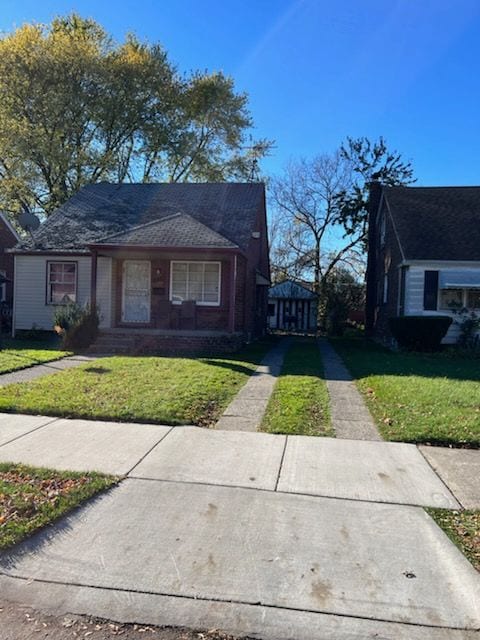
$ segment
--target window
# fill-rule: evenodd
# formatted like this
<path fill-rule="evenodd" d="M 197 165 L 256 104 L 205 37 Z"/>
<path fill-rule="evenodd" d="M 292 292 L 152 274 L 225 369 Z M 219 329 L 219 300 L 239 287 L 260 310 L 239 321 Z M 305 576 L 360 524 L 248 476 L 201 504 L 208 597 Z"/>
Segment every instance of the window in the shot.
<path fill-rule="evenodd" d="M 1 303 L 6 302 L 6 281 L 2 281 L 4 282 L 0 282 L 0 301 Z M 4 270 L 0 270 L 0 277 L 5 278 L 6 278 L 6 271 Z"/>
<path fill-rule="evenodd" d="M 467 293 L 467 308 L 472 309 L 480 309 L 480 290 L 476 289 L 478 290 L 468 290 Z"/>
<path fill-rule="evenodd" d="M 220 303 L 220 262 L 186 262 L 172 261 L 171 266 L 171 275 L 170 298 L 173 303 L 180 303 L 186 300 L 195 300 L 197 304 L 207 306 L 218 306 Z"/>
<path fill-rule="evenodd" d="M 454 310 L 459 309 L 463 307 L 463 289 L 440 289 L 439 304 L 440 309 L 447 310 Z"/>
<path fill-rule="evenodd" d="M 276 307 L 275 303 L 268 303 L 268 316 L 271 317 L 275 316 L 276 312 Z"/>
<path fill-rule="evenodd" d="M 385 273 L 384 275 L 383 290 L 383 304 L 387 304 L 388 300 L 388 273 Z"/>
<path fill-rule="evenodd" d="M 386 216 L 384 210 L 381 215 L 380 222 L 380 234 L 379 232 L 380 238 L 380 245 L 383 246 L 385 245 L 386 233 Z"/>
<path fill-rule="evenodd" d="M 65 304 L 76 301 L 77 275 L 77 263 L 73 262 L 47 262 L 47 304 Z"/>

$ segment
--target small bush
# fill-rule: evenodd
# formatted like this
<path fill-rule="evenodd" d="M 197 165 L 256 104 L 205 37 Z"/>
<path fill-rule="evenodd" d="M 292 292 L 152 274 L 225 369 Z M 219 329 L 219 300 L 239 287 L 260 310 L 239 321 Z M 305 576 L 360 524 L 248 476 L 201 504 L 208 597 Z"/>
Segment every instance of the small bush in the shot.
<path fill-rule="evenodd" d="M 469 351 L 476 352 L 480 352 L 480 337 L 479 333 L 480 329 L 480 315 L 474 311 L 466 308 L 463 308 L 455 312 L 460 318 L 454 322 L 459 326 L 460 332 L 458 340 L 458 344 L 460 348 Z"/>
<path fill-rule="evenodd" d="M 97 310 L 92 308 L 88 305 L 84 308 L 75 303 L 71 303 L 56 309 L 54 316 L 55 329 L 62 337 L 63 348 L 67 350 L 73 350 L 84 349 L 94 342 L 98 334 L 99 318 Z"/>
<path fill-rule="evenodd" d="M 397 341 L 400 347 L 415 351 L 436 351 L 440 350 L 441 341 L 445 336 L 452 322 L 452 318 L 445 316 L 403 316 L 390 318 L 389 323 L 390 330 L 393 336 Z"/>

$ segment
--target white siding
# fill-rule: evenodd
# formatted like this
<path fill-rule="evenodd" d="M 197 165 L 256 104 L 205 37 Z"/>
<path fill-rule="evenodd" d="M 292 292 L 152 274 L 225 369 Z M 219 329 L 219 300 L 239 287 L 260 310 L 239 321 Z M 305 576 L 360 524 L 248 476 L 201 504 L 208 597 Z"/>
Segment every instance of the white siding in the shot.
<path fill-rule="evenodd" d="M 454 264 L 450 267 L 432 264 L 423 266 L 410 266 L 406 275 L 405 302 L 405 315 L 450 315 L 454 320 L 446 336 L 442 343 L 449 344 L 456 343 L 459 335 L 459 327 L 455 323 L 456 315 L 446 310 L 441 310 L 433 311 L 429 310 L 425 311 L 423 307 L 424 299 L 424 275 L 426 270 L 437 270 L 445 271 L 449 269 L 458 270 L 458 264 Z M 478 272 L 480 268 L 476 267 L 471 267 L 471 269 Z M 467 269 L 464 265 L 461 269 Z"/>
<path fill-rule="evenodd" d="M 97 306 L 100 316 L 100 328 L 110 328 L 112 325 L 112 259 L 105 257 L 99 257 L 97 264 Z"/>
<path fill-rule="evenodd" d="M 14 330 L 32 329 L 33 328 L 47 330 L 53 329 L 53 314 L 56 306 L 46 304 L 46 290 L 47 262 L 52 260 L 65 261 L 73 261 L 77 263 L 77 302 L 82 305 L 88 302 L 90 298 L 90 281 L 91 261 L 90 257 L 84 256 L 61 257 L 53 256 L 15 255 L 14 295 Z"/>

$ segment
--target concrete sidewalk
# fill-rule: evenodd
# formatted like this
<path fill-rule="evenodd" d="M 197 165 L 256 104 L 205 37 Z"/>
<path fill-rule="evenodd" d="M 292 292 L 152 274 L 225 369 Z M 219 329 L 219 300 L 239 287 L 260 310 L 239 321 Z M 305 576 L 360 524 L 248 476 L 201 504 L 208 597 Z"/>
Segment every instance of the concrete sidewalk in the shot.
<path fill-rule="evenodd" d="M 58 612 L 82 613 L 122 621 L 201 628 L 220 628 L 231 633 L 278 640 L 363 640 L 376 637 L 386 640 L 473 640 L 480 625 L 480 579 L 475 571 L 421 507 L 429 505 L 458 510 L 461 479 L 451 482 L 453 465 L 442 480 L 415 445 L 205 430 L 199 428 L 93 422 L 0 414 L 0 459 L 61 468 L 94 469 L 128 475 L 122 484 L 0 557 L 0 591 L 5 598 Z"/>
<path fill-rule="evenodd" d="M 216 424 L 214 429 L 223 430 L 248 431 L 256 432 L 261 424 L 265 411 L 279 375 L 280 375 L 285 355 L 291 342 L 288 338 L 282 338 L 280 343 L 268 352 L 260 364 L 226 409 Z"/>
<path fill-rule="evenodd" d="M 76 354 L 48 362 L 34 365 L 8 373 L 0 374 L 0 387 L 16 383 L 25 382 L 49 375 L 85 364 L 97 360 L 97 357 L 81 355 Z"/>
<path fill-rule="evenodd" d="M 329 395 L 332 426 L 337 437 L 356 440 L 382 440 L 371 415 L 361 395 L 357 389 L 352 377 L 342 360 L 327 340 L 322 339 L 318 342 L 323 363 L 325 379 Z"/>

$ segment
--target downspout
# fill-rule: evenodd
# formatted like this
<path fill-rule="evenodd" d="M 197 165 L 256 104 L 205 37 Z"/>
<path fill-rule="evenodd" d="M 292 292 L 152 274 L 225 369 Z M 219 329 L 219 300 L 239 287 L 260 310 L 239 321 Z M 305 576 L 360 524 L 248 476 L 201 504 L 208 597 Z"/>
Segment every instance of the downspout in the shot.
<path fill-rule="evenodd" d="M 235 330 L 235 322 L 236 300 L 236 292 L 237 270 L 237 254 L 235 254 L 230 264 L 231 271 L 230 282 L 230 302 L 229 325 L 229 332 L 234 334 Z"/>
<path fill-rule="evenodd" d="M 13 285 L 12 308 L 12 321 L 11 334 L 14 339 L 15 335 L 15 326 L 16 316 L 15 312 L 16 298 L 16 288 L 17 270 L 16 259 L 18 255 L 14 254 L 14 274 Z"/>
<path fill-rule="evenodd" d="M 96 310 L 97 294 L 96 290 L 97 286 L 97 253 L 94 249 L 92 252 L 91 267 L 91 285 L 90 304 L 91 310 L 94 311 Z"/>

